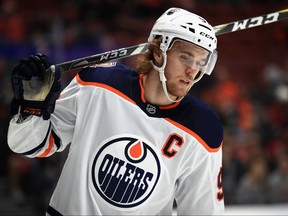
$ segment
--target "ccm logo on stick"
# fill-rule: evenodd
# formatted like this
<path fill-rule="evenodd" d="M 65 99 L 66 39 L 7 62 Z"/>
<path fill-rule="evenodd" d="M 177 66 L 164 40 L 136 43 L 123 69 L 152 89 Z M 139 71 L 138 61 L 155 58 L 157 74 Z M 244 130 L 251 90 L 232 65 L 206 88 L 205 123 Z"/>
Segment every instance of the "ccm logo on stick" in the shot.
<path fill-rule="evenodd" d="M 100 61 L 105 60 L 110 60 L 118 57 L 125 56 L 127 53 L 127 49 L 123 49 L 123 50 L 112 52 L 111 52 L 101 55 L 100 60 Z"/>
<path fill-rule="evenodd" d="M 275 22 L 278 20 L 279 13 L 277 12 L 269 14 L 257 17 L 256 17 L 249 19 L 244 20 L 241 22 L 235 22 L 235 23 L 232 30 L 233 31 L 249 28 L 259 26 L 261 25 L 270 23 Z"/>

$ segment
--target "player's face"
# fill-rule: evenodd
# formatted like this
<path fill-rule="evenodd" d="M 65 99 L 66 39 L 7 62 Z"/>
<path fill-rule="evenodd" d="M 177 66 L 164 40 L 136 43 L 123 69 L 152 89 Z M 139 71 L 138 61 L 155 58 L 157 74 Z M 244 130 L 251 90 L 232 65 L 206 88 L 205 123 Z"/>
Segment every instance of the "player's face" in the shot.
<path fill-rule="evenodd" d="M 207 59 L 208 55 L 208 51 L 204 49 L 187 42 L 181 41 L 175 41 L 171 48 L 167 52 L 167 64 L 165 70 L 165 75 L 167 79 L 167 86 L 168 92 L 172 95 L 177 97 L 181 97 L 185 96 L 191 87 L 196 76 L 201 69 L 201 68 L 205 66 Z"/>

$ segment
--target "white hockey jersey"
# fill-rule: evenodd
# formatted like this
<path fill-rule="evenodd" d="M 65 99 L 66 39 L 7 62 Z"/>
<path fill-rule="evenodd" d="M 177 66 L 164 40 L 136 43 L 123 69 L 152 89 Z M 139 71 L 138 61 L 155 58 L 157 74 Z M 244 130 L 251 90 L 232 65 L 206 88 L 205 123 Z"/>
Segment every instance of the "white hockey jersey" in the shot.
<path fill-rule="evenodd" d="M 169 106 L 156 106 L 146 101 L 144 97 L 144 89 L 142 85 L 142 76 L 137 75 L 135 71 L 119 63 L 110 63 L 86 68 L 79 72 L 69 85 L 64 89 L 56 103 L 55 110 L 50 119 L 45 121 L 41 118 L 34 116 L 21 123 L 17 123 L 18 114 L 11 120 L 8 133 L 8 144 L 13 151 L 30 157 L 47 157 L 56 152 L 62 151 L 69 145 L 69 153 L 51 200 L 47 211 L 48 215 L 172 215 L 173 199 L 177 204 L 177 215 L 204 215 L 223 214 L 224 206 L 222 183 L 222 150 L 223 130 L 218 118 L 210 108 L 198 99 L 188 94 L 182 101 Z"/>

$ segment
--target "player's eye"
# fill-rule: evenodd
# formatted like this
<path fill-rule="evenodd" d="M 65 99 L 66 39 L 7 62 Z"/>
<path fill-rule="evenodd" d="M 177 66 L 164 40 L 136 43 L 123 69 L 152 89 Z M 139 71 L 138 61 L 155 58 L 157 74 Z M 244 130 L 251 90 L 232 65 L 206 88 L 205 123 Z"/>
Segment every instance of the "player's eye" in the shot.
<path fill-rule="evenodd" d="M 180 55 L 179 57 L 180 61 L 184 62 L 182 63 L 187 63 L 191 61 L 191 60 L 188 55 Z"/>

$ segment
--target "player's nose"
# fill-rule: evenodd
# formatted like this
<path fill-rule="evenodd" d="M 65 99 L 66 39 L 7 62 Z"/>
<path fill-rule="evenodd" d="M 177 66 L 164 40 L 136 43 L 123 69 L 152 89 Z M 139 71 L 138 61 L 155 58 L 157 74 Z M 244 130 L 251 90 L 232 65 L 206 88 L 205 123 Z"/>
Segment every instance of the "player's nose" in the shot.
<path fill-rule="evenodd" d="M 185 72 L 189 77 L 194 78 L 197 73 L 198 73 L 199 69 L 194 63 L 193 65 L 189 66 L 186 67 Z"/>

